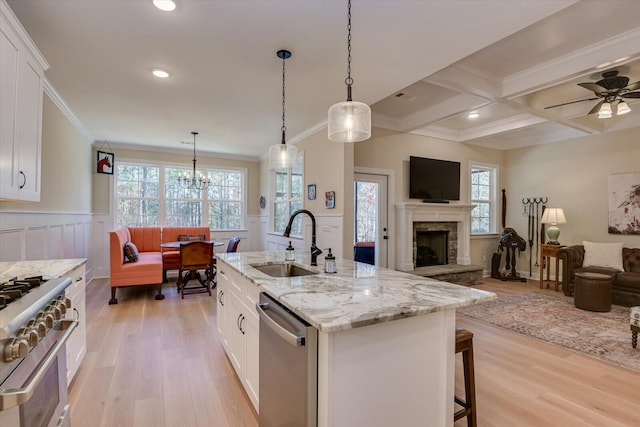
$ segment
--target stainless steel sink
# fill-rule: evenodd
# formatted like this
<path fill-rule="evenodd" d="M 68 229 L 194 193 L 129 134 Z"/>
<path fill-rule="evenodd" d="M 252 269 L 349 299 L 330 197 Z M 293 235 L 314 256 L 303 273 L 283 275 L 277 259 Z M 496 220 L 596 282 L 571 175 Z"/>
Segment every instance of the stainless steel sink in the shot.
<path fill-rule="evenodd" d="M 294 264 L 288 263 L 271 263 L 267 264 L 260 264 L 250 265 L 254 268 L 272 277 L 294 277 L 312 275 L 318 274 L 318 273 L 304 268 Z"/>

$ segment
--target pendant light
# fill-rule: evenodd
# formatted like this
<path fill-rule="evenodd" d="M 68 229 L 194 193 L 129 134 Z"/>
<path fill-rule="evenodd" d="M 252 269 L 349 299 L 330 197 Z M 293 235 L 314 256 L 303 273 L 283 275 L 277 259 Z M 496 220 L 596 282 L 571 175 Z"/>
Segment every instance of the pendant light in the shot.
<path fill-rule="evenodd" d="M 198 176 L 196 172 L 196 137 L 199 132 L 191 131 L 194 139 L 193 144 L 193 168 L 191 176 L 186 172 L 178 177 L 178 183 L 184 188 L 189 189 L 202 190 L 206 190 L 211 184 L 211 179 L 207 176 L 201 174 Z"/>
<path fill-rule="evenodd" d="M 371 137 L 371 109 L 367 104 L 360 102 L 352 101 L 352 88 L 353 80 L 351 76 L 351 0 L 348 0 L 348 39 L 347 37 L 348 55 L 347 76 L 345 80 L 347 87 L 347 101 L 334 104 L 329 108 L 328 115 L 328 137 L 330 141 L 337 142 L 349 143 L 362 141 Z"/>
<path fill-rule="evenodd" d="M 291 52 L 287 50 L 279 50 L 277 53 L 278 58 L 282 59 L 282 111 L 281 144 L 272 145 L 269 150 L 269 161 L 271 169 L 285 168 L 289 168 L 295 163 L 298 149 L 292 145 L 286 145 L 285 105 L 285 60 L 291 57 Z"/>

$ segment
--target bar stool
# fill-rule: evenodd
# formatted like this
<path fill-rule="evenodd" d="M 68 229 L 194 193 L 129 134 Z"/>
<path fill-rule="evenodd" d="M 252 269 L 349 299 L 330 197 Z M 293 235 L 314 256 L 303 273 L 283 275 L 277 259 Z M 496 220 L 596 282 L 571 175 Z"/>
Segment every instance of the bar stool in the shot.
<path fill-rule="evenodd" d="M 466 416 L 468 427 L 477 427 L 474 369 L 473 354 L 473 333 L 467 330 L 460 328 L 456 328 L 456 338 L 455 353 L 462 353 L 464 371 L 465 393 L 465 398 L 464 400 L 454 395 L 455 402 L 463 408 L 454 413 L 454 422 Z"/>

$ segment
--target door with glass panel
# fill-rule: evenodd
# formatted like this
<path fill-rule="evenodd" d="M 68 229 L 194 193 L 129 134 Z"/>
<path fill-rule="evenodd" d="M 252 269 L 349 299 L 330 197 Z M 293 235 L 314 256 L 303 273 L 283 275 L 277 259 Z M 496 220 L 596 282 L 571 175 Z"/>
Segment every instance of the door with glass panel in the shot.
<path fill-rule="evenodd" d="M 376 265 L 382 267 L 388 267 L 388 228 L 387 219 L 388 215 L 387 188 L 387 175 L 355 173 L 354 178 L 354 260 Z"/>

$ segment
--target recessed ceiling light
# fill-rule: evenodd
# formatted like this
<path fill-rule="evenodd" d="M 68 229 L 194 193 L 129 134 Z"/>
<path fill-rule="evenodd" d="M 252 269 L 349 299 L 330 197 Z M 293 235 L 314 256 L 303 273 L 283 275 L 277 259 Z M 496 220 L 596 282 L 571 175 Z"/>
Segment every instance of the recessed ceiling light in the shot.
<path fill-rule="evenodd" d="M 479 117 L 479 116 L 478 112 L 474 111 L 473 111 L 469 113 L 467 117 L 470 119 L 474 119 Z"/>
<path fill-rule="evenodd" d="M 154 6 L 163 11 L 171 11 L 175 10 L 176 6 L 176 5 L 173 0 L 153 0 L 153 2 Z"/>
<path fill-rule="evenodd" d="M 167 71 L 160 69 L 154 69 L 152 72 L 154 76 L 161 78 L 165 78 L 169 77 L 169 73 Z"/>

